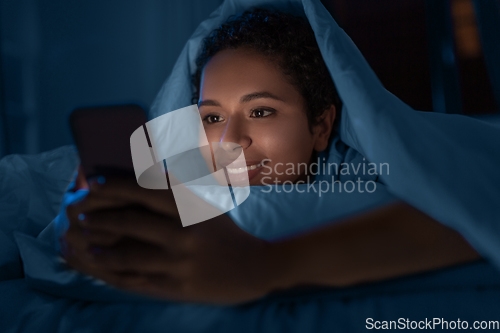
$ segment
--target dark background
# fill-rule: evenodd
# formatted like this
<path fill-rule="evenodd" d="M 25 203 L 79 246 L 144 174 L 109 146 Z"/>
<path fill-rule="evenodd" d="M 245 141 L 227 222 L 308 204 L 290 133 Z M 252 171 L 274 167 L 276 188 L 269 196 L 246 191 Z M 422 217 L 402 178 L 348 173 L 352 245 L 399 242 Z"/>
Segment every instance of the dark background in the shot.
<path fill-rule="evenodd" d="M 0 157 L 12 153 L 37 153 L 72 143 L 67 117 L 72 108 L 82 106 L 136 102 L 148 109 L 161 85 L 170 72 L 184 44 L 197 26 L 223 1 L 219 0 L 136 0 L 124 1 L 0 0 L 1 83 L 0 90 Z M 434 28 L 428 26 L 429 10 L 424 0 L 323 0 L 325 5 L 358 46 L 387 89 L 417 110 L 433 110 L 430 64 L 429 40 L 434 34 Z M 496 108 L 485 66 L 471 0 L 449 0 L 455 59 L 461 95 L 459 101 L 464 114 L 479 114 L 492 113 Z"/>

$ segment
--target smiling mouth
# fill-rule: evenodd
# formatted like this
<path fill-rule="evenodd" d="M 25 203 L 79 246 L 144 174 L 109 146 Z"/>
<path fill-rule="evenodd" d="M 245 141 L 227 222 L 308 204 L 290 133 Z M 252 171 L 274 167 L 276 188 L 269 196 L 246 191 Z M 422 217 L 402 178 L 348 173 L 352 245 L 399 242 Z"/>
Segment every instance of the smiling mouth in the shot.
<path fill-rule="evenodd" d="M 248 166 L 237 168 L 232 168 L 226 167 L 228 173 L 231 174 L 238 174 L 250 171 L 250 170 L 254 170 L 261 167 L 261 166 L 265 163 L 261 162 L 260 163 Z"/>

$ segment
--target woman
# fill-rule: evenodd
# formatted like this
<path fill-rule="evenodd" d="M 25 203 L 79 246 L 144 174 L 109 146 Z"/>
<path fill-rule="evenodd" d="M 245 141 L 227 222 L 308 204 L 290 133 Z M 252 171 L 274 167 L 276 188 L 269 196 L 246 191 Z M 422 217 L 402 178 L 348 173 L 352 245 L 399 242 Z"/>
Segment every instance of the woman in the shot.
<path fill-rule="evenodd" d="M 479 259 L 478 255 L 459 234 L 401 201 L 320 229 L 278 242 L 266 241 L 241 230 L 227 214 L 183 229 L 172 193 L 147 190 L 137 186 L 135 179 L 109 179 L 90 182 L 90 191 L 84 200 L 67 207 L 70 226 L 65 238 L 70 249 L 65 256 L 70 266 L 121 288 L 138 293 L 171 300 L 231 304 L 254 300 L 274 291 L 305 285 L 322 285 L 340 287 L 378 281 Z M 251 185 L 263 186 L 266 175 L 278 183 L 310 181 L 308 171 L 298 167 L 304 163 L 308 165 L 331 144 L 340 110 L 340 102 L 315 40 L 314 34 L 306 20 L 281 12 L 254 10 L 227 22 L 210 35 L 197 62 L 198 69 L 194 76 L 195 97 L 209 142 L 217 142 L 229 152 L 235 149 L 234 143 L 243 149 L 247 163 L 245 170 L 227 170 L 233 172 L 247 172 Z M 286 163 L 296 167 L 297 172 L 285 172 Z M 80 175 L 80 186 L 85 186 Z"/>
<path fill-rule="evenodd" d="M 275 183 L 295 182 L 308 176 L 305 172 L 308 168 L 299 168 L 300 164 L 311 164 L 318 153 L 327 149 L 334 121 L 338 119 L 336 110 L 340 111 L 341 103 L 332 80 L 323 61 L 315 40 L 313 31 L 305 20 L 281 13 L 257 9 L 246 13 L 236 20 L 230 21 L 216 30 L 206 39 L 201 53 L 197 60 L 197 71 L 193 76 L 194 94 L 192 102 L 197 103 L 209 142 L 231 142 L 241 145 L 250 168 L 259 167 L 248 171 L 250 185 L 265 185 L 262 181 L 265 176 Z"/>

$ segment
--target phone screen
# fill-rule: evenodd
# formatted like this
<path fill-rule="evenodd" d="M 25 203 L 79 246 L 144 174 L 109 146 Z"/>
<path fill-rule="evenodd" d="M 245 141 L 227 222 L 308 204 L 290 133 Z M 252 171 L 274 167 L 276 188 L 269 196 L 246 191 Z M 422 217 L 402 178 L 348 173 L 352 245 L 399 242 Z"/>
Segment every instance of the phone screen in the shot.
<path fill-rule="evenodd" d="M 70 116 L 70 125 L 75 143 L 78 149 L 82 168 L 86 178 L 102 175 L 131 176 L 135 176 L 130 147 L 130 137 L 135 130 L 144 125 L 147 121 L 147 117 L 145 112 L 140 106 L 133 104 L 123 105 L 105 106 L 82 108 L 75 109 Z"/>

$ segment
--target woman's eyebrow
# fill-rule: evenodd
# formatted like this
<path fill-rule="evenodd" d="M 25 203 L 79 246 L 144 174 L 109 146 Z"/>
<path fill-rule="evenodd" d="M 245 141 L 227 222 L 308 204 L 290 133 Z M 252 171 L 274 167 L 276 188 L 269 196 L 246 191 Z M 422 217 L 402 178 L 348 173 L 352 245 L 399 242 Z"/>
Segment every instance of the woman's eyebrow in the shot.
<path fill-rule="evenodd" d="M 263 98 L 269 98 L 274 99 L 279 101 L 283 101 L 284 100 L 275 95 L 269 92 L 263 91 L 261 92 L 256 92 L 245 95 L 240 98 L 240 103 L 245 103 L 256 99 Z M 220 103 L 214 100 L 206 100 L 198 102 L 198 107 L 205 106 L 220 106 Z"/>
<path fill-rule="evenodd" d="M 249 101 L 261 98 L 269 98 L 274 99 L 279 101 L 283 101 L 284 100 L 275 95 L 269 92 L 263 91 L 261 92 L 256 92 L 245 95 L 241 97 L 240 102 L 241 103 L 249 102 Z"/>
<path fill-rule="evenodd" d="M 202 106 L 220 106 L 220 105 L 217 101 L 213 100 L 206 100 L 198 102 L 198 108 Z"/>

